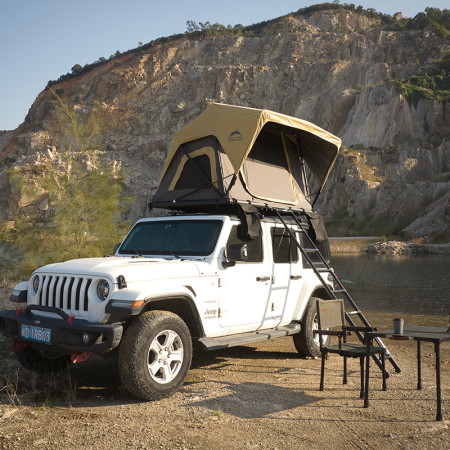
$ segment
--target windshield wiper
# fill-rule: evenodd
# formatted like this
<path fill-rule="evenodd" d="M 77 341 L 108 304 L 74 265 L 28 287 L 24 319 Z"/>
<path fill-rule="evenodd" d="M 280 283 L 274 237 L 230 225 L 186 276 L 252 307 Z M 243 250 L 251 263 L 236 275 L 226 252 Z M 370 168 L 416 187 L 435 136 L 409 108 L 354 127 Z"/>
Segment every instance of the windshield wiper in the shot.
<path fill-rule="evenodd" d="M 171 250 L 169 249 L 166 251 L 168 252 L 173 256 L 180 260 L 182 259 L 181 257 Z"/>
<path fill-rule="evenodd" d="M 143 255 L 141 251 L 136 249 L 129 249 L 131 250 L 127 250 L 127 251 L 135 253 L 135 256 L 132 256 L 132 258 L 141 257 L 143 257 Z"/>

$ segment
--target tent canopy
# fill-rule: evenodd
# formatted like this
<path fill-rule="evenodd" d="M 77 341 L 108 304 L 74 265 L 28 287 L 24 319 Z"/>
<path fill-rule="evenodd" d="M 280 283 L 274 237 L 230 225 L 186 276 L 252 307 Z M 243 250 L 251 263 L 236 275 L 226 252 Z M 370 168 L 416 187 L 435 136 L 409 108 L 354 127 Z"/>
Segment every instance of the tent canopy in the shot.
<path fill-rule="evenodd" d="M 310 209 L 325 183 L 339 151 L 341 140 L 335 136 L 307 121 L 270 111 L 215 103 L 211 103 L 202 114 L 175 134 L 171 143 L 158 190 L 151 205 L 179 209 L 184 205 L 196 203 L 216 203 L 222 200 L 277 206 L 287 206 L 297 209 Z M 308 169 L 316 179 L 317 191 L 311 195 L 308 185 Z"/>

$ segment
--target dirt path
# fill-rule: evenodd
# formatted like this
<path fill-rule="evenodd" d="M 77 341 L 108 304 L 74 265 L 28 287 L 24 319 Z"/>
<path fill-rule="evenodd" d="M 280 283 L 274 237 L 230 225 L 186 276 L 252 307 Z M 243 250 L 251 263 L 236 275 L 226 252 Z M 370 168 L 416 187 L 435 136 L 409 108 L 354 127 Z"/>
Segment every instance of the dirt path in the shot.
<path fill-rule="evenodd" d="M 370 408 L 364 409 L 359 394 L 359 366 L 356 360 L 349 360 L 350 376 L 348 385 L 343 387 L 341 375 L 342 359 L 335 356 L 328 359 L 324 392 L 319 392 L 320 359 L 298 359 L 290 337 L 212 353 L 198 353 L 194 359 L 192 369 L 182 390 L 172 397 L 155 402 L 141 402 L 130 396 L 121 385 L 114 361 L 95 357 L 58 376 L 38 377 L 18 367 L 11 354 L 6 340 L 0 341 L 0 449 L 59 448 L 185 448 L 263 449 L 310 448 L 379 448 L 392 449 L 448 448 L 450 437 L 450 345 L 442 345 L 442 386 L 444 422 L 436 422 L 434 355 L 432 346 L 423 344 L 423 390 L 416 391 L 415 342 L 389 342 L 389 348 L 403 370 L 388 379 L 388 391 L 382 392 L 380 372 L 372 366 Z"/>

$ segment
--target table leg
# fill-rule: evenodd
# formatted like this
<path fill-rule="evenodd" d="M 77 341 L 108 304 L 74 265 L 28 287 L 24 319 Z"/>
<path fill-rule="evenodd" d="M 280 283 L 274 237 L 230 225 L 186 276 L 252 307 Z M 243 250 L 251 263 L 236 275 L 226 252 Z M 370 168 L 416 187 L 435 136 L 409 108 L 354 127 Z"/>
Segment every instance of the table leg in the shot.
<path fill-rule="evenodd" d="M 367 350 L 365 360 L 366 358 L 366 366 L 365 375 L 366 379 L 365 379 L 364 400 L 364 406 L 366 409 L 369 405 L 369 396 L 368 398 L 369 390 L 369 378 L 370 356 L 370 341 L 368 338 L 367 343 Z"/>
<path fill-rule="evenodd" d="M 435 345 L 436 367 L 436 376 L 437 398 L 437 413 L 436 420 L 438 421 L 442 421 L 441 400 L 441 394 L 440 373 L 440 346 L 439 342 L 435 342 L 434 347 Z"/>
<path fill-rule="evenodd" d="M 422 387 L 421 380 L 421 341 L 419 340 L 417 340 L 417 361 L 418 375 L 417 388 L 419 391 Z"/>

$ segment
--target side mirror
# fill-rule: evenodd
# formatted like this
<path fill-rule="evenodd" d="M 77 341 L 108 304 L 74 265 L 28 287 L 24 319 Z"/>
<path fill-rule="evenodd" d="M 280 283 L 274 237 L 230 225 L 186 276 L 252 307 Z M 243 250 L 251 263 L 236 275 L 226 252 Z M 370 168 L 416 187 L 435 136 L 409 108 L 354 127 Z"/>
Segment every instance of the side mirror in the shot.
<path fill-rule="evenodd" d="M 243 261 L 247 261 L 247 244 L 229 244 L 227 247 L 226 252 L 227 260 L 231 262 Z"/>
<path fill-rule="evenodd" d="M 114 247 L 114 253 L 113 251 L 114 255 L 120 247 L 121 245 L 121 243 L 116 243 Z"/>

